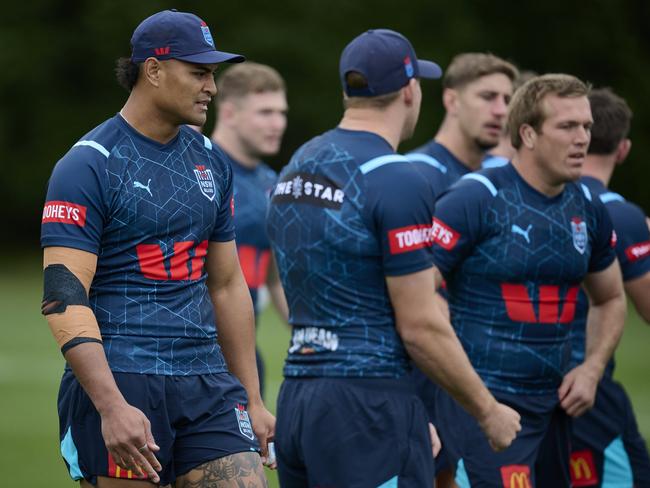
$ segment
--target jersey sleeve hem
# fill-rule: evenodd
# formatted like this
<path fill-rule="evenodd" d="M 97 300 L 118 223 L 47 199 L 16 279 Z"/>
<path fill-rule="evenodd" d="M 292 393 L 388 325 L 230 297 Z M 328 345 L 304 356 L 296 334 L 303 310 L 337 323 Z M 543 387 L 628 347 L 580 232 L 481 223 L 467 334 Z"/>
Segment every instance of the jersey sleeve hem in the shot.
<path fill-rule="evenodd" d="M 614 261 L 616 257 L 617 256 L 613 255 L 610 257 L 600 262 L 596 265 L 589 269 L 589 273 L 594 273 L 602 271 L 609 267 Z"/>
<path fill-rule="evenodd" d="M 98 256 L 99 252 L 98 246 L 94 243 L 89 242 L 81 239 L 72 238 L 68 237 L 64 239 L 57 237 L 43 237 L 41 240 L 41 248 L 54 247 L 66 247 L 89 252 Z"/>
<path fill-rule="evenodd" d="M 385 269 L 384 274 L 386 276 L 402 276 L 415 273 L 423 270 L 432 268 L 434 263 L 430 262 L 426 263 L 422 262 L 405 267 L 401 267 L 393 269 Z"/>
<path fill-rule="evenodd" d="M 211 242 L 227 242 L 231 241 L 235 239 L 235 234 L 236 233 L 233 232 L 229 233 L 216 236 L 211 236 L 209 240 Z"/>

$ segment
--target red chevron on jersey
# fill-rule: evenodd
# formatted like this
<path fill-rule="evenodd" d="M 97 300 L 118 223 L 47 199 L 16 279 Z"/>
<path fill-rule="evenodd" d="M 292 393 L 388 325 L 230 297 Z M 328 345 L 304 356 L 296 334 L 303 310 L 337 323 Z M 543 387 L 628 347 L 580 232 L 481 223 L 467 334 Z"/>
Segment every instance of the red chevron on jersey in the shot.
<path fill-rule="evenodd" d="M 59 223 L 76 225 L 84 228 L 86 220 L 86 213 L 87 207 L 64 201 L 49 201 L 45 203 L 42 216 L 42 223 Z"/>
<path fill-rule="evenodd" d="M 639 243 L 632 245 L 625 249 L 626 256 L 630 262 L 636 261 L 650 255 L 650 241 L 644 241 L 646 242 Z"/>
<path fill-rule="evenodd" d="M 461 235 L 443 222 L 435 218 L 433 219 L 432 234 L 433 240 L 444 249 L 449 250 L 454 248 Z"/>
<path fill-rule="evenodd" d="M 388 236 L 391 254 L 398 254 L 424 248 L 432 245 L 432 226 L 426 225 L 415 225 L 398 228 L 389 231 Z"/>

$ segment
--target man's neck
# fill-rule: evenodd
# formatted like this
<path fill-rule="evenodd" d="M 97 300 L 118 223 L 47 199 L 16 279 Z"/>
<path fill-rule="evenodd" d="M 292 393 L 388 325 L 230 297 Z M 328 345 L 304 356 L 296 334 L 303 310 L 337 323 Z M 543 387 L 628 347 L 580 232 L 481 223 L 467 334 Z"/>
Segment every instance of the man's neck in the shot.
<path fill-rule="evenodd" d="M 450 126 L 448 122 L 443 122 L 443 124 L 434 138 L 435 141 L 442 145 L 454 155 L 460 162 L 471 170 L 475 171 L 481 168 L 481 164 L 487 152 L 477 147 L 472 141 L 467 140 L 459 130 Z"/>
<path fill-rule="evenodd" d="M 230 156 L 238 163 L 249 169 L 254 169 L 261 163 L 260 158 L 256 155 L 252 155 L 244 149 L 235 134 L 231 133 L 217 125 L 212 133 L 211 138 L 214 141 Z"/>
<path fill-rule="evenodd" d="M 357 108 L 351 108 L 345 110 L 343 117 L 339 124 L 339 128 L 348 130 L 365 131 L 374 133 L 385 139 L 392 147 L 396 151 L 401 141 L 402 123 L 389 110 L 381 111 L 373 109 Z"/>
<path fill-rule="evenodd" d="M 132 94 L 120 111 L 120 114 L 131 127 L 141 134 L 160 143 L 165 144 L 172 140 L 178 134 L 180 125 L 172 122 L 164 118 L 162 114 L 156 109 L 154 103 L 141 103 L 139 97 Z"/>
<path fill-rule="evenodd" d="M 583 176 L 589 176 L 598 180 L 608 187 L 616 164 L 615 157 L 614 155 L 604 155 L 588 154 L 585 160 L 582 172 Z"/>
<path fill-rule="evenodd" d="M 534 160 L 532 155 L 519 152 L 512 158 L 512 164 L 520 176 L 534 189 L 548 197 L 553 197 L 559 195 L 564 189 L 566 182 L 557 182 L 550 179 Z"/>

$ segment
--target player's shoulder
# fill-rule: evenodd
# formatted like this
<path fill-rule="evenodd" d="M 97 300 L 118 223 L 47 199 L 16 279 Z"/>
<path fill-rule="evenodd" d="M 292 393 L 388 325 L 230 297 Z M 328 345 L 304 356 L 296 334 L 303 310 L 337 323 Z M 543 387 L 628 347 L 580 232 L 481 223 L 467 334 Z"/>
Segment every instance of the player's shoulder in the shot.
<path fill-rule="evenodd" d="M 58 162 L 55 167 L 55 171 L 69 171 L 73 172 L 89 167 L 96 169 L 105 166 L 114 149 L 123 135 L 115 117 L 105 121 L 91 130 L 74 143 Z"/>
<path fill-rule="evenodd" d="M 504 166 L 482 169 L 478 171 L 468 173 L 463 176 L 449 189 L 458 192 L 469 192 L 476 198 L 484 199 L 486 198 L 490 199 L 496 197 L 502 188 L 509 185 L 512 181 L 512 168 L 508 165 Z"/>
<path fill-rule="evenodd" d="M 258 166 L 257 165 L 257 170 L 260 176 L 264 179 L 274 180 L 277 179 L 278 173 L 265 162 L 260 162 Z"/>

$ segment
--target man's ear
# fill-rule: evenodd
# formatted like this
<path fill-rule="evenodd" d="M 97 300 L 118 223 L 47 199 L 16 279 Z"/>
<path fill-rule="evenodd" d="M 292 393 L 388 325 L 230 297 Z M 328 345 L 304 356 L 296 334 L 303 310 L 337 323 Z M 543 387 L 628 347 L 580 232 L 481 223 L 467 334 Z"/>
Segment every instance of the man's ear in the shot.
<path fill-rule="evenodd" d="M 457 110 L 458 93 L 455 89 L 449 88 L 444 88 L 442 96 L 443 101 L 443 105 L 447 113 L 452 115 L 456 114 Z"/>
<path fill-rule="evenodd" d="M 616 164 L 622 164 L 627 157 L 631 149 L 632 144 L 630 139 L 626 138 L 621 141 L 620 142 L 616 150 Z"/>
<path fill-rule="evenodd" d="M 537 133 L 535 129 L 531 126 L 527 124 L 522 124 L 519 129 L 519 134 L 523 144 L 526 148 L 531 150 L 534 149 L 537 137 Z"/>
<path fill-rule="evenodd" d="M 143 74 L 145 79 L 153 86 L 158 87 L 160 83 L 160 77 L 162 66 L 160 62 L 157 58 L 151 57 L 145 60 L 143 64 Z"/>

